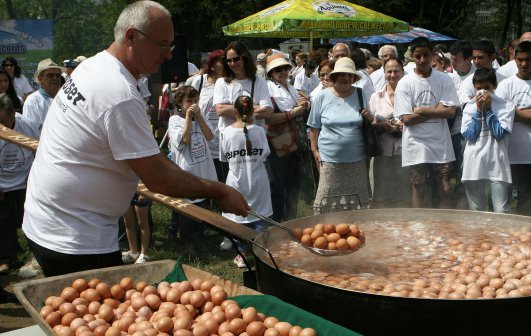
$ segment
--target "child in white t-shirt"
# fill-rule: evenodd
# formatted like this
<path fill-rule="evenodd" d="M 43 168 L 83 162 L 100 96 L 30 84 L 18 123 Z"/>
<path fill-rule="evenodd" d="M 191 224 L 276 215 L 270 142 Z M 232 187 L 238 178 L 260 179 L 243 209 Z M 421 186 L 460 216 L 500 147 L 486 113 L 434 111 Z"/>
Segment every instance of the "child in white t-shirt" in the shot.
<path fill-rule="evenodd" d="M 512 130 L 515 113 L 515 105 L 497 96 L 493 93 L 497 86 L 496 73 L 494 69 L 483 68 L 476 70 L 473 79 L 474 88 L 477 92 L 476 97 L 466 104 L 463 111 L 463 118 L 461 130 L 466 142 L 464 153 L 462 181 L 465 187 L 470 210 L 481 211 L 486 211 L 486 186 L 490 186 L 490 193 L 494 212 L 509 213 L 509 189 L 511 182 L 511 173 L 508 152 L 509 135 Z"/>
<path fill-rule="evenodd" d="M 199 93 L 193 86 L 182 86 L 175 93 L 175 102 L 178 107 L 178 114 L 170 117 L 168 125 L 170 140 L 170 148 L 173 153 L 173 161 L 182 169 L 196 176 L 206 179 L 217 181 L 217 177 L 214 164 L 209 150 L 207 142 L 213 139 L 213 133 L 208 124 L 203 117 L 198 105 L 199 99 Z M 178 226 L 181 240 L 186 244 L 200 238 L 203 234 L 203 229 L 201 224 L 187 217 L 173 213 L 169 231 L 169 236 L 175 239 L 177 230 L 176 223 Z M 189 202 L 204 208 L 208 208 L 208 202 L 204 199 L 193 199 Z"/>
<path fill-rule="evenodd" d="M 253 102 L 249 96 L 240 96 L 235 101 L 234 106 L 236 122 L 222 130 L 220 138 L 220 160 L 229 163 L 229 169 L 226 184 L 240 191 L 252 209 L 263 216 L 268 217 L 273 215 L 269 180 L 264 163 L 270 152 L 264 128 L 252 124 Z M 228 213 L 223 213 L 222 216 L 250 227 L 259 232 L 266 230 L 268 224 L 253 216 L 243 217 Z M 233 261 L 240 269 L 246 266 L 240 253 Z M 238 248 L 242 254 L 245 246 L 238 241 Z"/>

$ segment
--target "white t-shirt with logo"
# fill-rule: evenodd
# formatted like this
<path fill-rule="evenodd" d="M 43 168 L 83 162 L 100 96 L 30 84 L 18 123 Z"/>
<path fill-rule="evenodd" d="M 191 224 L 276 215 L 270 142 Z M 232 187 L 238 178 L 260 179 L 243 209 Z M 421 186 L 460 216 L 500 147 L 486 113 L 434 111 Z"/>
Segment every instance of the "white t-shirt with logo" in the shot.
<path fill-rule="evenodd" d="M 531 126 L 527 123 L 515 121 L 511 135 L 509 139 L 509 158 L 511 164 L 531 164 Z M 526 109 L 531 108 L 531 80 L 522 80 L 517 75 L 513 75 L 499 84 L 496 90 L 496 95 L 515 104 L 518 109 Z"/>
<path fill-rule="evenodd" d="M 7 192 L 26 188 L 27 179 L 34 159 L 34 155 L 33 151 L 20 147 L 15 144 L 0 139 L 0 191 Z M 39 139 L 40 133 L 38 124 L 19 113 L 15 113 L 15 123 L 14 130 L 27 136 L 35 139 Z"/>
<path fill-rule="evenodd" d="M 433 118 L 421 123 L 409 126 L 404 125 L 402 141 L 402 166 L 408 166 L 425 163 L 447 163 L 455 160 L 448 123 L 446 119 Z M 441 103 L 446 106 L 460 106 L 454 84 L 450 77 L 444 73 L 432 69 L 431 75 L 427 78 L 420 77 L 414 72 L 403 77 L 398 83 L 395 93 L 395 117 L 413 113 L 414 107 L 434 107 Z"/>
<path fill-rule="evenodd" d="M 221 134 L 220 145 L 221 161 L 229 163 L 229 169 L 226 184 L 237 189 L 244 197 L 252 209 L 263 216 L 270 217 L 273 213 L 271 199 L 270 186 L 266 169 L 264 163 L 270 152 L 264 128 L 253 125 L 248 125 L 248 137 L 252 144 L 252 155 L 248 155 L 246 148 L 246 138 L 242 128 L 236 128 L 229 126 L 224 129 Z M 243 217 L 228 213 L 222 213 L 223 217 L 230 219 L 239 223 L 249 223 L 260 220 L 253 216 Z"/>
<path fill-rule="evenodd" d="M 220 132 L 218 126 L 220 117 L 215 110 L 215 105 L 213 104 L 214 90 L 215 85 L 208 82 L 206 73 L 205 75 L 195 77 L 191 85 L 199 91 L 201 82 L 201 78 L 203 78 L 202 88 L 200 92 L 199 105 L 203 117 L 212 131 L 214 137 L 208 142 L 208 147 L 213 158 L 219 159 L 219 140 Z"/>
<path fill-rule="evenodd" d="M 42 129 L 45 120 L 50 106 L 53 100 L 50 96 L 45 96 L 39 91 L 35 91 L 27 97 L 24 102 L 23 109 L 23 114 L 29 119 L 34 121 L 39 124 L 39 130 Z"/>
<path fill-rule="evenodd" d="M 246 79 L 242 80 L 234 79 L 229 83 L 226 82 L 224 78 L 220 78 L 215 82 L 213 105 L 222 104 L 226 104 L 233 105 L 235 100 L 241 95 L 251 96 L 252 86 L 252 79 Z M 253 101 L 255 105 L 259 105 L 261 108 L 266 106 L 273 108 L 270 98 L 267 84 L 265 79 L 261 77 L 256 77 L 254 87 Z M 220 117 L 218 127 L 220 132 L 228 126 L 234 123 L 236 120 L 232 117 L 224 117 Z M 256 120 L 255 125 L 265 127 L 265 120 Z"/>
<path fill-rule="evenodd" d="M 508 147 L 510 134 L 505 135 L 502 139 L 497 140 L 492 136 L 491 132 L 486 123 L 486 118 L 482 117 L 482 127 L 479 136 L 475 142 L 466 140 L 463 158 L 463 166 L 462 181 L 484 179 L 494 181 L 499 181 L 508 183 L 512 183 L 508 152 Z M 502 128 L 509 132 L 512 130 L 515 112 L 515 107 L 513 103 L 491 94 L 492 100 L 491 109 L 498 119 Z M 463 119 L 461 132 L 464 133 L 477 111 L 476 99 L 474 97 L 465 107 L 463 111 Z"/>
<path fill-rule="evenodd" d="M 182 143 L 182 138 L 186 120 L 177 114 L 169 118 L 168 128 L 170 139 L 170 144 L 171 150 L 174 154 L 174 162 L 182 169 L 196 176 L 210 180 L 217 181 L 217 176 L 214 164 L 205 138 L 199 125 L 196 121 L 192 121 L 192 127 L 190 141 L 189 145 Z M 199 202 L 205 199 L 196 199 L 190 200 L 193 204 Z"/>
<path fill-rule="evenodd" d="M 145 109 L 145 104 L 137 87 L 137 81 L 123 65 L 107 51 L 103 51 L 81 63 L 72 74 L 70 81 L 64 84 L 51 105 L 33 166 L 29 175 L 23 229 L 26 236 L 41 246 L 57 252 L 68 254 L 100 254 L 118 251 L 118 220 L 126 211 L 135 192 L 139 178 L 125 161 L 161 154 L 151 131 Z"/>

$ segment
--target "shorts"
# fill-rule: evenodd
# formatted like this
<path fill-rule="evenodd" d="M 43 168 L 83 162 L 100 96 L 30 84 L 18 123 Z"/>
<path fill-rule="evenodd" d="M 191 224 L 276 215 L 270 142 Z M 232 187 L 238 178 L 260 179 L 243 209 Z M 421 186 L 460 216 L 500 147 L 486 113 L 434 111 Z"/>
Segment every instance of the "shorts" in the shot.
<path fill-rule="evenodd" d="M 130 205 L 132 205 L 142 207 L 148 207 L 152 205 L 152 201 L 149 199 L 144 197 L 143 200 L 139 200 L 139 194 L 135 193 L 130 203 Z"/>
<path fill-rule="evenodd" d="M 410 166 L 410 171 L 411 183 L 415 185 L 423 184 L 429 181 L 440 180 L 447 181 L 451 178 L 451 174 L 454 166 L 454 162 L 447 163 L 426 163 Z"/>

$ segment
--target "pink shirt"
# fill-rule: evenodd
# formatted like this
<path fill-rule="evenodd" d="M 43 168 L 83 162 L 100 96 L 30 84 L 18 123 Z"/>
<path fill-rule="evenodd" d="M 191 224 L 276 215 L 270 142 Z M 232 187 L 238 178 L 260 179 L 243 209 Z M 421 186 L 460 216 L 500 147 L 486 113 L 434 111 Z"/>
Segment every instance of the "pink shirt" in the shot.
<path fill-rule="evenodd" d="M 388 83 L 384 87 L 372 94 L 369 101 L 369 106 L 371 113 L 373 113 L 376 120 L 394 119 L 394 107 L 386 91 Z M 401 137 L 398 138 L 386 132 L 378 136 L 382 147 L 382 156 L 390 156 L 401 155 L 402 148 L 401 147 Z"/>

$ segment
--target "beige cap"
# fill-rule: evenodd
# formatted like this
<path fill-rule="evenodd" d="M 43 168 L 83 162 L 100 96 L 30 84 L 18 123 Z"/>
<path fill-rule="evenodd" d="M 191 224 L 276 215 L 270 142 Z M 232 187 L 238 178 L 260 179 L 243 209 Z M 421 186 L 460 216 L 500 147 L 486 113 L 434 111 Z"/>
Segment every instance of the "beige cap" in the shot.
<path fill-rule="evenodd" d="M 273 69 L 277 67 L 288 65 L 288 66 L 292 67 L 291 63 L 281 54 L 273 54 L 267 58 L 267 62 L 266 71 L 269 75 L 269 72 Z"/>
<path fill-rule="evenodd" d="M 355 75 L 356 79 L 356 81 L 361 79 L 362 78 L 362 74 L 356 70 L 355 64 L 353 60 L 348 57 L 340 57 L 335 63 L 333 71 L 330 74 L 331 78 L 334 74 L 341 73 L 347 73 Z"/>
<path fill-rule="evenodd" d="M 49 58 L 42 60 L 38 63 L 38 65 L 37 69 L 34 75 L 34 79 L 39 85 L 40 83 L 38 78 L 41 72 L 50 69 L 58 69 L 62 72 L 64 72 L 66 68 L 59 66 L 55 63 Z"/>

